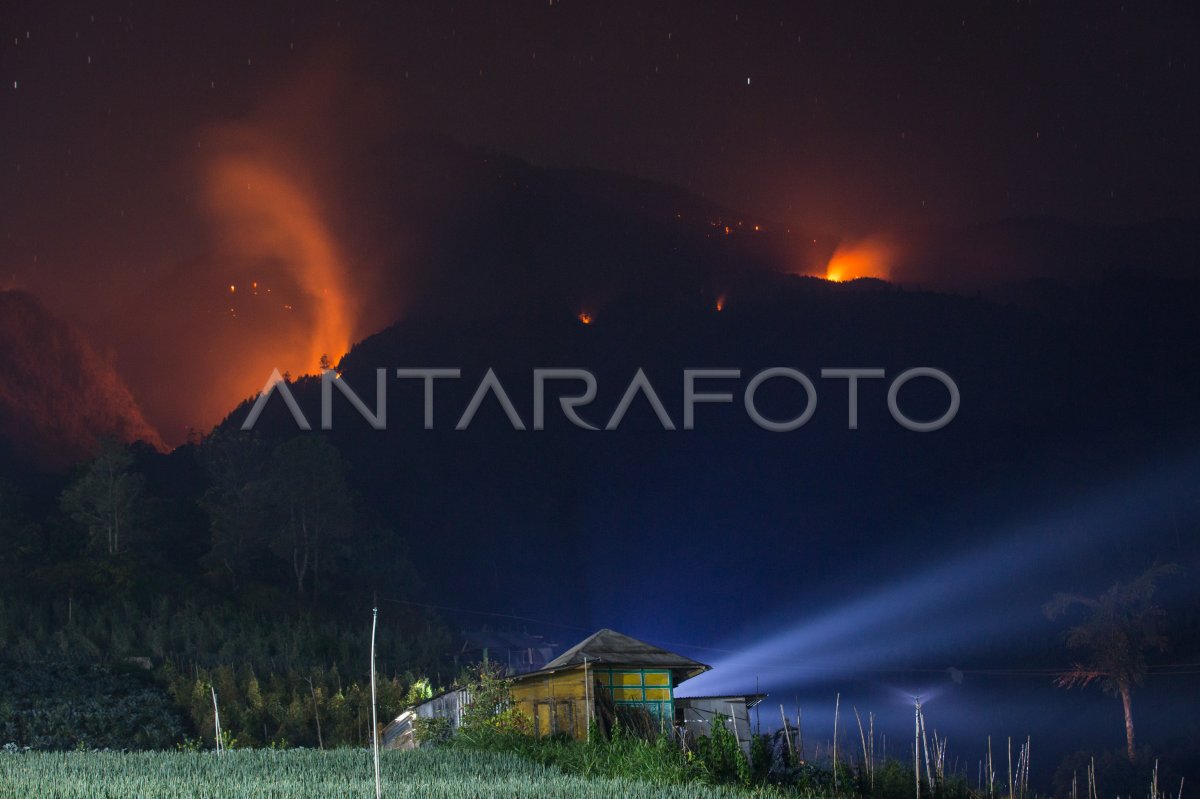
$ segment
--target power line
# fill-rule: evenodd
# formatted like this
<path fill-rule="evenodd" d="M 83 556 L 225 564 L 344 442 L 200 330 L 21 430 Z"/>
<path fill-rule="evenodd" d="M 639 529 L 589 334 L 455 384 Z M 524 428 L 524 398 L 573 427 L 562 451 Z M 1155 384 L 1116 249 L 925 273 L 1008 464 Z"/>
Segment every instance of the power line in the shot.
<path fill-rule="evenodd" d="M 575 625 L 565 624 L 532 617 L 488 611 L 481 611 L 385 597 L 381 597 L 380 601 L 395 603 L 449 612 L 521 621 L 547 626 L 589 632 L 593 632 L 594 628 Z M 687 643 L 658 640 L 662 645 L 699 650 L 717 652 L 724 654 L 736 654 L 736 650 L 718 648 Z"/>
<path fill-rule="evenodd" d="M 950 667 L 902 667 L 863 669 L 842 669 L 835 666 L 814 666 L 795 662 L 763 661 L 756 664 L 759 669 L 790 669 L 799 671 L 836 673 L 848 675 L 946 674 Z M 567 624 L 527 616 L 447 606 L 386 597 L 381 597 L 380 601 L 454 613 L 504 619 L 585 632 L 594 631 L 591 627 Z M 978 668 L 956 668 L 958 672 L 966 675 L 991 676 L 1056 677 L 1071 671 L 1070 667 L 982 667 Z M 1147 667 L 1147 674 L 1155 676 L 1189 675 L 1200 674 L 1200 662 L 1157 664 Z M 659 640 L 662 645 L 727 654 L 738 654 L 738 650 L 733 650 L 693 644 Z"/>
<path fill-rule="evenodd" d="M 480 611 L 393 598 L 381 597 L 381 601 L 449 612 L 521 621 L 567 629 L 580 630 L 589 630 L 590 628 L 553 622 L 546 620 L 511 614 L 507 614 L 488 611 Z"/>

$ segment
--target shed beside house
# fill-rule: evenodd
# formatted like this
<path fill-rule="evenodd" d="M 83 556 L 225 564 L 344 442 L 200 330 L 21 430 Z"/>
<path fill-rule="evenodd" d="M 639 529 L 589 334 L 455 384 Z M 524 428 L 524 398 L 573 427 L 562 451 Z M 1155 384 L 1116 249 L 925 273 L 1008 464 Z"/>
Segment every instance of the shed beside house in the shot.
<path fill-rule="evenodd" d="M 726 728 L 737 737 L 745 753 L 749 756 L 753 730 L 750 712 L 765 699 L 766 694 L 676 697 L 676 721 L 690 739 L 710 736 L 715 719 L 721 717 Z"/>
<path fill-rule="evenodd" d="M 454 689 L 439 694 L 419 704 L 404 710 L 390 723 L 384 729 L 380 737 L 382 748 L 406 750 L 416 748 L 418 744 L 415 735 L 415 728 L 417 719 L 447 718 L 452 728 L 457 729 L 461 724 L 464 710 L 470 701 L 470 693 L 465 689 Z"/>

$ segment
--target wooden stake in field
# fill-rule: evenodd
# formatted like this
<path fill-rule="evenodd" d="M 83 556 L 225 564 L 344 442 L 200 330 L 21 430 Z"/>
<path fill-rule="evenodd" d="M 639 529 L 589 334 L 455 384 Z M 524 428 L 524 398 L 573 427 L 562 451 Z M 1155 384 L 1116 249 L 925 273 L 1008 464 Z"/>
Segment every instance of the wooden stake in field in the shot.
<path fill-rule="evenodd" d="M 857 710 L 856 706 L 852 706 L 854 712 L 862 746 L 864 769 L 866 775 L 873 785 L 871 756 L 869 752 L 863 727 L 861 723 L 861 718 Z"/>
<path fill-rule="evenodd" d="M 927 737 L 924 717 L 918 701 L 917 715 L 920 741 L 920 746 L 924 754 L 926 776 L 931 792 L 933 792 L 935 784 L 931 770 Z"/>
<path fill-rule="evenodd" d="M 803 739 L 802 722 L 802 711 L 797 695 L 796 699 L 797 703 L 797 742 L 796 744 L 798 757 L 801 762 L 804 760 L 805 752 Z"/>
<path fill-rule="evenodd" d="M 869 757 L 869 761 L 871 765 L 870 770 L 870 785 L 872 793 L 874 792 L 875 782 L 874 784 L 875 766 L 876 761 L 874 756 L 875 750 L 874 725 L 874 716 L 873 712 L 869 712 L 869 740 L 870 744 Z"/>
<path fill-rule="evenodd" d="M 1008 752 L 1008 777 L 1009 799 L 1014 799 L 1013 784 L 1013 777 L 1011 739 L 1010 735 L 1007 740 Z"/>
<path fill-rule="evenodd" d="M 1031 759 L 1031 751 L 1032 749 L 1031 736 L 1027 736 L 1025 748 L 1024 765 L 1024 772 L 1022 776 L 1022 795 L 1027 798 L 1029 794 L 1029 775 Z"/>
<path fill-rule="evenodd" d="M 838 726 L 840 706 L 840 692 L 836 695 L 835 702 L 835 708 L 834 731 L 832 755 L 833 765 L 833 789 L 836 794 L 838 786 Z"/>
<path fill-rule="evenodd" d="M 792 743 L 789 731 L 788 722 L 782 702 L 780 705 L 781 718 L 783 723 L 783 729 L 787 745 L 787 749 L 789 753 L 789 760 L 791 759 L 793 751 Z"/>
<path fill-rule="evenodd" d="M 913 747 L 914 759 L 914 771 L 916 794 L 916 799 L 920 799 L 920 747 L 921 715 L 919 695 L 915 699 L 914 726 L 914 743 Z"/>
<path fill-rule="evenodd" d="M 310 693 L 312 697 L 314 714 L 318 739 L 319 749 L 324 750 L 318 703 L 318 698 L 315 692 L 316 691 L 311 676 L 306 679 L 310 687 Z"/>
<path fill-rule="evenodd" d="M 222 739 L 219 715 L 218 703 L 214 685 L 210 685 L 214 709 L 214 735 L 217 755 L 221 755 L 223 751 L 223 743 Z"/>
<path fill-rule="evenodd" d="M 990 735 L 988 737 L 988 745 L 987 764 L 989 780 L 989 789 L 988 793 L 989 799 L 994 799 L 995 793 L 995 787 L 994 783 L 995 777 L 994 764 L 992 746 L 992 739 Z"/>
<path fill-rule="evenodd" d="M 587 729 L 587 742 L 591 742 L 593 702 L 591 694 L 592 683 L 589 675 L 588 668 L 589 661 L 585 654 L 583 658 L 584 672 L 585 698 L 585 718 Z"/>
<path fill-rule="evenodd" d="M 735 737 L 739 750 L 741 749 L 740 737 L 737 724 L 737 719 L 733 703 L 729 703 L 731 714 L 731 721 Z"/>
<path fill-rule="evenodd" d="M 372 711 L 372 721 L 373 729 L 372 736 L 374 760 L 375 791 L 377 799 L 382 799 L 380 760 L 380 750 L 378 738 L 378 730 L 376 684 L 376 667 L 375 646 L 378 610 L 376 606 L 373 610 L 373 616 L 371 640 L 371 657 L 370 668 Z"/>

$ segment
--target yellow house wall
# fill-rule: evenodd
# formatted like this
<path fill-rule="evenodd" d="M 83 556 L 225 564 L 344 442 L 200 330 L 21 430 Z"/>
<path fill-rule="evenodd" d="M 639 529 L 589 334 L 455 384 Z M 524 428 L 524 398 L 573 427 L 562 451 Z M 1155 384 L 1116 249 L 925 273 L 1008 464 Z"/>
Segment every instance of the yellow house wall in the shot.
<path fill-rule="evenodd" d="M 560 733 L 565 733 L 579 740 L 587 739 L 589 717 L 588 702 L 590 695 L 587 689 L 583 667 L 544 675 L 539 675 L 520 680 L 514 683 L 511 690 L 512 701 L 517 708 L 532 721 L 535 734 L 539 737 Z"/>

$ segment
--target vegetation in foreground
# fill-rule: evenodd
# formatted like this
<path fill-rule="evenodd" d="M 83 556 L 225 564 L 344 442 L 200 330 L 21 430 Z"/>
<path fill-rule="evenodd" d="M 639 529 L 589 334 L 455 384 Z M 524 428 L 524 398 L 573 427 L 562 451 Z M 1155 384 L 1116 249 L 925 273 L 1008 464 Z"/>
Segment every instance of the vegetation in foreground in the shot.
<path fill-rule="evenodd" d="M 209 799 L 215 795 L 229 799 L 360 799 L 374 794 L 371 752 L 355 749 L 323 751 L 295 750 L 231 750 L 219 756 L 211 752 L 80 752 L 54 753 L 38 752 L 0 753 L 0 799 L 22 799 L 35 795 L 44 799 Z M 632 779 L 570 775 L 510 753 L 448 749 L 424 749 L 416 752 L 386 753 L 382 761 L 384 797 L 418 796 L 424 799 L 465 799 L 469 797 L 498 796 L 534 799 L 573 799 L 577 797 L 627 797 L 631 799 L 719 799 L 777 795 L 773 789 L 754 790 L 696 785 L 670 786 Z"/>
<path fill-rule="evenodd" d="M 606 732 L 594 719 L 586 742 L 561 735 L 537 739 L 531 734 L 529 721 L 511 704 L 510 680 L 493 675 L 483 666 L 468 687 L 473 701 L 464 708 L 461 726 L 453 730 L 446 719 L 419 719 L 416 731 L 422 752 L 434 748 L 472 756 L 480 752 L 517 756 L 526 761 L 589 780 L 626 780 L 674 789 L 726 788 L 743 794 L 797 797 L 869 797 L 873 799 L 911 799 L 914 783 L 912 768 L 894 760 L 829 764 L 807 762 L 780 736 L 754 735 L 747 758 L 738 739 L 720 715 L 715 718 L 709 735 L 677 737 L 665 733 L 653 734 L 653 724 L 638 724 L 638 710 L 626 709 Z M 946 773 L 940 756 L 929 780 L 922 779 L 923 795 L 940 799 L 971 799 L 967 783 L 961 775 Z M 1028 799 L 1028 791 L 1020 792 L 1020 799 Z"/>
<path fill-rule="evenodd" d="M 461 726 L 453 730 L 446 719 L 419 719 L 416 732 L 424 753 L 434 748 L 472 756 L 481 752 L 511 756 L 567 774 L 592 780 L 622 780 L 697 791 L 720 786 L 743 795 L 856 799 L 912 799 L 918 778 L 923 799 L 1027 799 L 1043 796 L 1071 799 L 1083 795 L 1175 799 L 1195 795 L 1171 764 L 1188 762 L 1184 751 L 1166 751 L 1162 762 L 1148 751 L 1139 751 L 1133 762 L 1122 752 L 1106 752 L 1097 756 L 1082 752 L 1067 757 L 1056 770 L 1051 793 L 1031 789 L 1029 774 L 1030 741 L 1020 746 L 1006 776 L 1002 764 L 988 760 L 991 778 L 985 781 L 981 770 L 974 781 L 957 756 L 948 761 L 945 741 L 933 733 L 932 744 L 922 735 L 924 766 L 919 776 L 914 774 L 912 761 L 876 756 L 874 727 L 860 733 L 861 757 L 850 747 L 835 764 L 828 759 L 805 760 L 802 747 L 782 733 L 753 736 L 748 758 L 726 723 L 714 723 L 709 737 L 688 736 L 682 741 L 664 734 L 638 734 L 639 725 L 617 723 L 605 734 L 593 724 L 588 741 L 578 741 L 564 735 L 538 739 L 531 734 L 529 722 L 509 702 L 510 681 L 480 669 L 467 685 L 475 701 L 465 707 Z"/>

